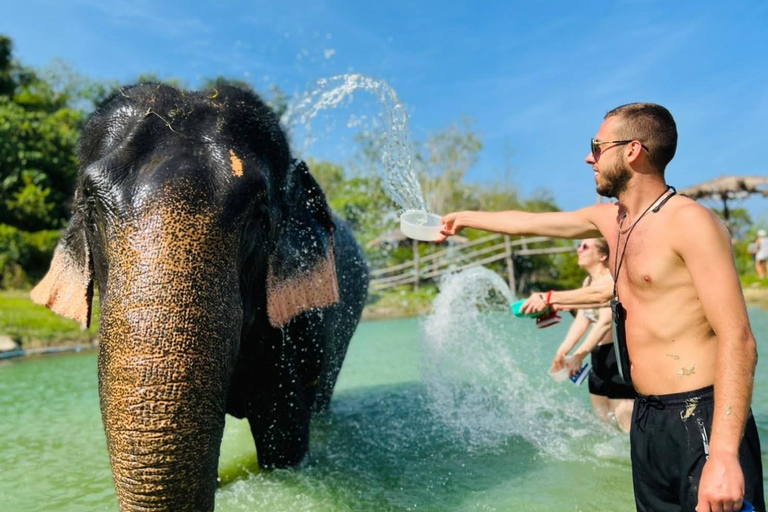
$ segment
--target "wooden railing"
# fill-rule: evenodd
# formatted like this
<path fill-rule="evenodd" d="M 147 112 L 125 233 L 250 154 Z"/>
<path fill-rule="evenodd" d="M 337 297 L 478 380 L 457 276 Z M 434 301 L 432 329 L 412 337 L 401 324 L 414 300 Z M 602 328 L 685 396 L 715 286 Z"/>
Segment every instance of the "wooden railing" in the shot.
<path fill-rule="evenodd" d="M 371 288 L 376 291 L 407 284 L 413 284 L 415 290 L 419 289 L 420 283 L 426 280 L 438 278 L 442 275 L 503 260 L 506 262 L 507 278 L 511 290 L 516 290 L 513 256 L 522 256 L 571 252 L 575 251 L 575 247 L 528 247 L 535 244 L 550 243 L 555 239 L 544 237 L 526 237 L 513 240 L 508 235 L 492 234 L 474 240 L 451 246 L 426 256 L 420 256 L 418 242 L 413 240 L 413 260 L 405 263 L 371 271 Z"/>

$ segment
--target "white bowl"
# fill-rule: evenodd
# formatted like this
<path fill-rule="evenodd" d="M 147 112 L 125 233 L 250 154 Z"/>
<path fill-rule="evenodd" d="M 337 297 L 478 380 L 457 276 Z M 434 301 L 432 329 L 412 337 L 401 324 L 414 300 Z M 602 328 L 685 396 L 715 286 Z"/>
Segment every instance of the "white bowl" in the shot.
<path fill-rule="evenodd" d="M 420 210 L 408 210 L 400 216 L 400 228 L 402 233 L 412 239 L 423 241 L 432 242 L 440 237 L 441 216 Z"/>
<path fill-rule="evenodd" d="M 562 382 L 568 379 L 570 375 L 569 369 L 567 365 L 561 369 L 554 372 L 550 369 L 547 374 L 556 382 Z"/>

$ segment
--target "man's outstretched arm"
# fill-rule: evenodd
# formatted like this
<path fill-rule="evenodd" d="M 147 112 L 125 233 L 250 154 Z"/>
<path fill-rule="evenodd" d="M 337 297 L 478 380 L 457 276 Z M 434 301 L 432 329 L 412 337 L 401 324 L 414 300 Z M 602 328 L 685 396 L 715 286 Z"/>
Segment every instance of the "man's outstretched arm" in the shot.
<path fill-rule="evenodd" d="M 470 211 L 456 212 L 445 215 L 442 220 L 441 232 L 443 236 L 436 241 L 442 242 L 449 236 L 456 235 L 462 228 L 472 228 L 499 233 L 514 235 L 536 235 L 563 238 L 590 238 L 602 236 L 596 224 L 599 216 L 607 212 L 607 208 L 611 208 L 610 204 L 595 205 L 575 211 L 567 212 L 556 212 L 534 213 L 519 211 L 492 212 Z"/>

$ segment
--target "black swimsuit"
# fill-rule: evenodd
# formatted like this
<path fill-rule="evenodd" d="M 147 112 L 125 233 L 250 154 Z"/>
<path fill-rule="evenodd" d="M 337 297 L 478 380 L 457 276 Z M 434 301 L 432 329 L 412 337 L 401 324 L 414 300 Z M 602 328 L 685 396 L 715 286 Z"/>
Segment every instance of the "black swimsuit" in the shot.
<path fill-rule="evenodd" d="M 713 386 L 694 391 L 660 396 L 649 396 L 639 395 L 635 402 L 630 433 L 632 469 L 635 499 L 638 512 L 694 512 L 698 498 L 698 486 L 704 464 L 708 458 L 714 402 Z M 745 481 L 745 497 L 758 511 L 765 512 L 765 507 L 760 443 L 755 421 L 750 411 L 739 450 L 739 458 Z"/>
<path fill-rule="evenodd" d="M 626 384 L 619 373 L 615 351 L 613 343 L 596 346 L 591 353 L 592 369 L 589 375 L 589 392 L 595 395 L 604 396 L 610 399 L 634 399 L 637 395 L 634 389 Z"/>

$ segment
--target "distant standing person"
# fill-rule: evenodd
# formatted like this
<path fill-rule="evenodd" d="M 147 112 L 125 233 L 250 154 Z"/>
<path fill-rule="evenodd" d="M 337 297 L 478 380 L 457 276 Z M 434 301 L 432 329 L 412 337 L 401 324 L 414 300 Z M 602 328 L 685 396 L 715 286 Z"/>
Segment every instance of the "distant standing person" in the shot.
<path fill-rule="evenodd" d="M 675 194 L 665 181 L 665 169 L 676 153 L 677 129 L 669 110 L 652 103 L 635 103 L 619 107 L 607 113 L 594 139 L 586 161 L 593 172 L 598 194 L 619 199 L 617 203 L 598 204 L 572 212 L 457 212 L 443 216 L 442 234 L 448 237 L 467 227 L 514 235 L 539 235 L 569 238 L 605 237 L 610 246 L 614 284 L 612 305 L 618 344 L 627 348 L 631 366 L 623 370 L 637 391 L 630 434 L 635 499 L 638 511 L 669 512 L 687 511 L 714 512 L 740 510 L 744 497 L 759 510 L 765 510 L 760 444 L 756 425 L 750 409 L 757 352 L 733 258 L 729 233 L 714 213 L 694 201 Z"/>
<path fill-rule="evenodd" d="M 755 268 L 759 279 L 764 279 L 768 271 L 768 237 L 766 231 L 761 229 L 757 233 L 757 237 L 754 243 L 755 248 L 755 252 L 754 256 L 755 260 Z"/>
<path fill-rule="evenodd" d="M 599 307 L 579 310 L 565 338 L 555 354 L 552 367 L 555 372 L 568 365 L 571 375 L 577 374 L 582 367 L 584 358 L 591 353 L 592 368 L 588 380 L 590 397 L 596 416 L 605 421 L 616 420 L 624 431 L 629 432 L 634 399 L 636 394 L 633 388 L 624 383 L 618 371 L 611 327 L 612 316 L 610 307 Z M 577 250 L 579 266 L 585 269 L 589 274 L 582 287 L 599 286 L 614 283 L 608 266 L 609 248 L 605 239 L 600 238 L 582 240 Z M 532 295 L 529 301 L 547 302 L 541 293 Z M 567 359 L 568 354 L 586 333 L 586 338 L 571 356 Z"/>

